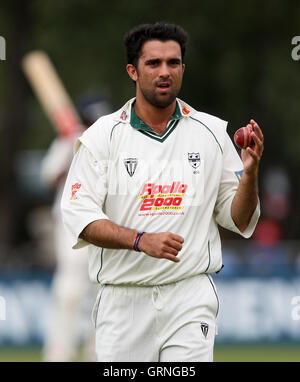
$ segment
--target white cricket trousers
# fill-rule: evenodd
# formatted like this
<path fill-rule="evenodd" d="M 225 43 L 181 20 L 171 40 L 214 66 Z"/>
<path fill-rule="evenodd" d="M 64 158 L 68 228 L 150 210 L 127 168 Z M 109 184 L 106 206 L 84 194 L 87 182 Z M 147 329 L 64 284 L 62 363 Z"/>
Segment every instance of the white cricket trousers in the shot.
<path fill-rule="evenodd" d="M 95 342 L 97 361 L 102 362 L 202 362 L 213 361 L 214 340 L 216 332 L 216 318 L 219 308 L 219 304 L 215 286 L 211 277 L 205 273 L 178 282 L 165 285 L 144 287 L 140 286 L 130 286 L 102 285 L 93 308 L 93 320 L 96 330 L 96 338 Z"/>

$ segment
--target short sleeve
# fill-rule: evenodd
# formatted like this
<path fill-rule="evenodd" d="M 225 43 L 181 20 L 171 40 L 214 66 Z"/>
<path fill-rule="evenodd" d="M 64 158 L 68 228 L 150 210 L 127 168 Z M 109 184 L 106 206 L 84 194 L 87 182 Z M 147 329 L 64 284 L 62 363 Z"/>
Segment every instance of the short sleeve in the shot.
<path fill-rule="evenodd" d="M 71 237 L 73 243 L 72 248 L 77 249 L 85 246 L 89 243 L 79 238 L 80 234 L 87 225 L 94 221 L 101 219 L 109 219 L 103 211 L 103 206 L 106 195 L 107 187 L 107 166 L 105 160 L 96 160 L 95 158 L 85 145 L 81 144 L 74 157 L 67 177 L 61 202 L 61 206 L 63 221 L 67 230 Z"/>
<path fill-rule="evenodd" d="M 231 215 L 231 205 L 239 185 L 243 170 L 243 163 L 232 142 L 228 134 L 226 133 L 223 155 L 223 164 L 221 178 L 214 212 L 217 223 L 224 228 L 237 233 L 246 238 L 249 238 L 253 233 L 260 215 L 260 204 L 259 202 L 252 216 L 249 224 L 245 231 L 241 232 L 237 227 L 234 222 Z"/>

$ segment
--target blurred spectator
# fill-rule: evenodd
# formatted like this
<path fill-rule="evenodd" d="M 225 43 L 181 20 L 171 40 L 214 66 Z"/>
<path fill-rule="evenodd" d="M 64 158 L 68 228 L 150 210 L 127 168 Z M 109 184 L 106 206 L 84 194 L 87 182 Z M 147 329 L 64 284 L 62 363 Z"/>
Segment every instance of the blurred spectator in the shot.
<path fill-rule="evenodd" d="M 291 185 L 287 174 L 284 168 L 280 167 L 273 167 L 268 170 L 264 176 L 263 187 L 263 195 L 262 208 L 263 214 L 269 218 L 279 221 L 286 219 L 290 211 L 290 191 Z"/>
<path fill-rule="evenodd" d="M 289 253 L 282 239 L 283 230 L 280 224 L 274 220 L 268 219 L 261 219 L 257 226 L 249 246 L 246 251 L 247 262 L 249 266 L 249 271 L 254 275 L 274 275 L 280 273 L 284 274 L 286 272 L 290 271 L 290 262 Z"/>

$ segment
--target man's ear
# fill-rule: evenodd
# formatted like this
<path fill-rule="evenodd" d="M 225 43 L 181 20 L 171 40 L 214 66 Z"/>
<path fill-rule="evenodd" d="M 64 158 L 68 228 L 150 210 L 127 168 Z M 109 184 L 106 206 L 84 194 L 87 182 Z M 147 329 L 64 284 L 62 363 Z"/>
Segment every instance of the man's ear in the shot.
<path fill-rule="evenodd" d="M 138 74 L 135 66 L 131 64 L 127 64 L 126 69 L 128 74 L 133 81 L 136 82 L 138 78 Z"/>

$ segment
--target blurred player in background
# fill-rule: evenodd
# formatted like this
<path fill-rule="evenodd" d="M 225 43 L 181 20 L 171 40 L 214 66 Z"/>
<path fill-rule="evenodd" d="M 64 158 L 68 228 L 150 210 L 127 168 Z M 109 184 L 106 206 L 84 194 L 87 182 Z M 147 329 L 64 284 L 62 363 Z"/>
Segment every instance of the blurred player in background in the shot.
<path fill-rule="evenodd" d="M 52 143 L 43 160 L 41 168 L 41 178 L 48 186 L 57 190 L 53 208 L 54 245 L 56 258 L 56 268 L 52 284 L 52 296 L 51 315 L 49 321 L 49 326 L 44 345 L 44 360 L 51 362 L 68 362 L 74 360 L 77 355 L 79 347 L 79 332 L 80 316 L 84 310 L 84 303 L 88 303 L 94 299 L 96 291 L 88 276 L 88 256 L 85 248 L 75 252 L 71 247 L 62 222 L 60 208 L 60 202 L 66 176 L 73 157 L 73 145 L 78 136 L 68 137 L 58 136 Z M 100 117 L 110 112 L 110 103 L 107 97 L 94 93 L 81 97 L 78 102 L 77 109 L 83 123 L 82 130 L 86 129 Z M 94 334 L 91 327 L 84 336 L 83 356 L 86 361 L 94 361 Z M 85 309 L 88 317 L 85 321 L 90 323 L 90 309 Z"/>

